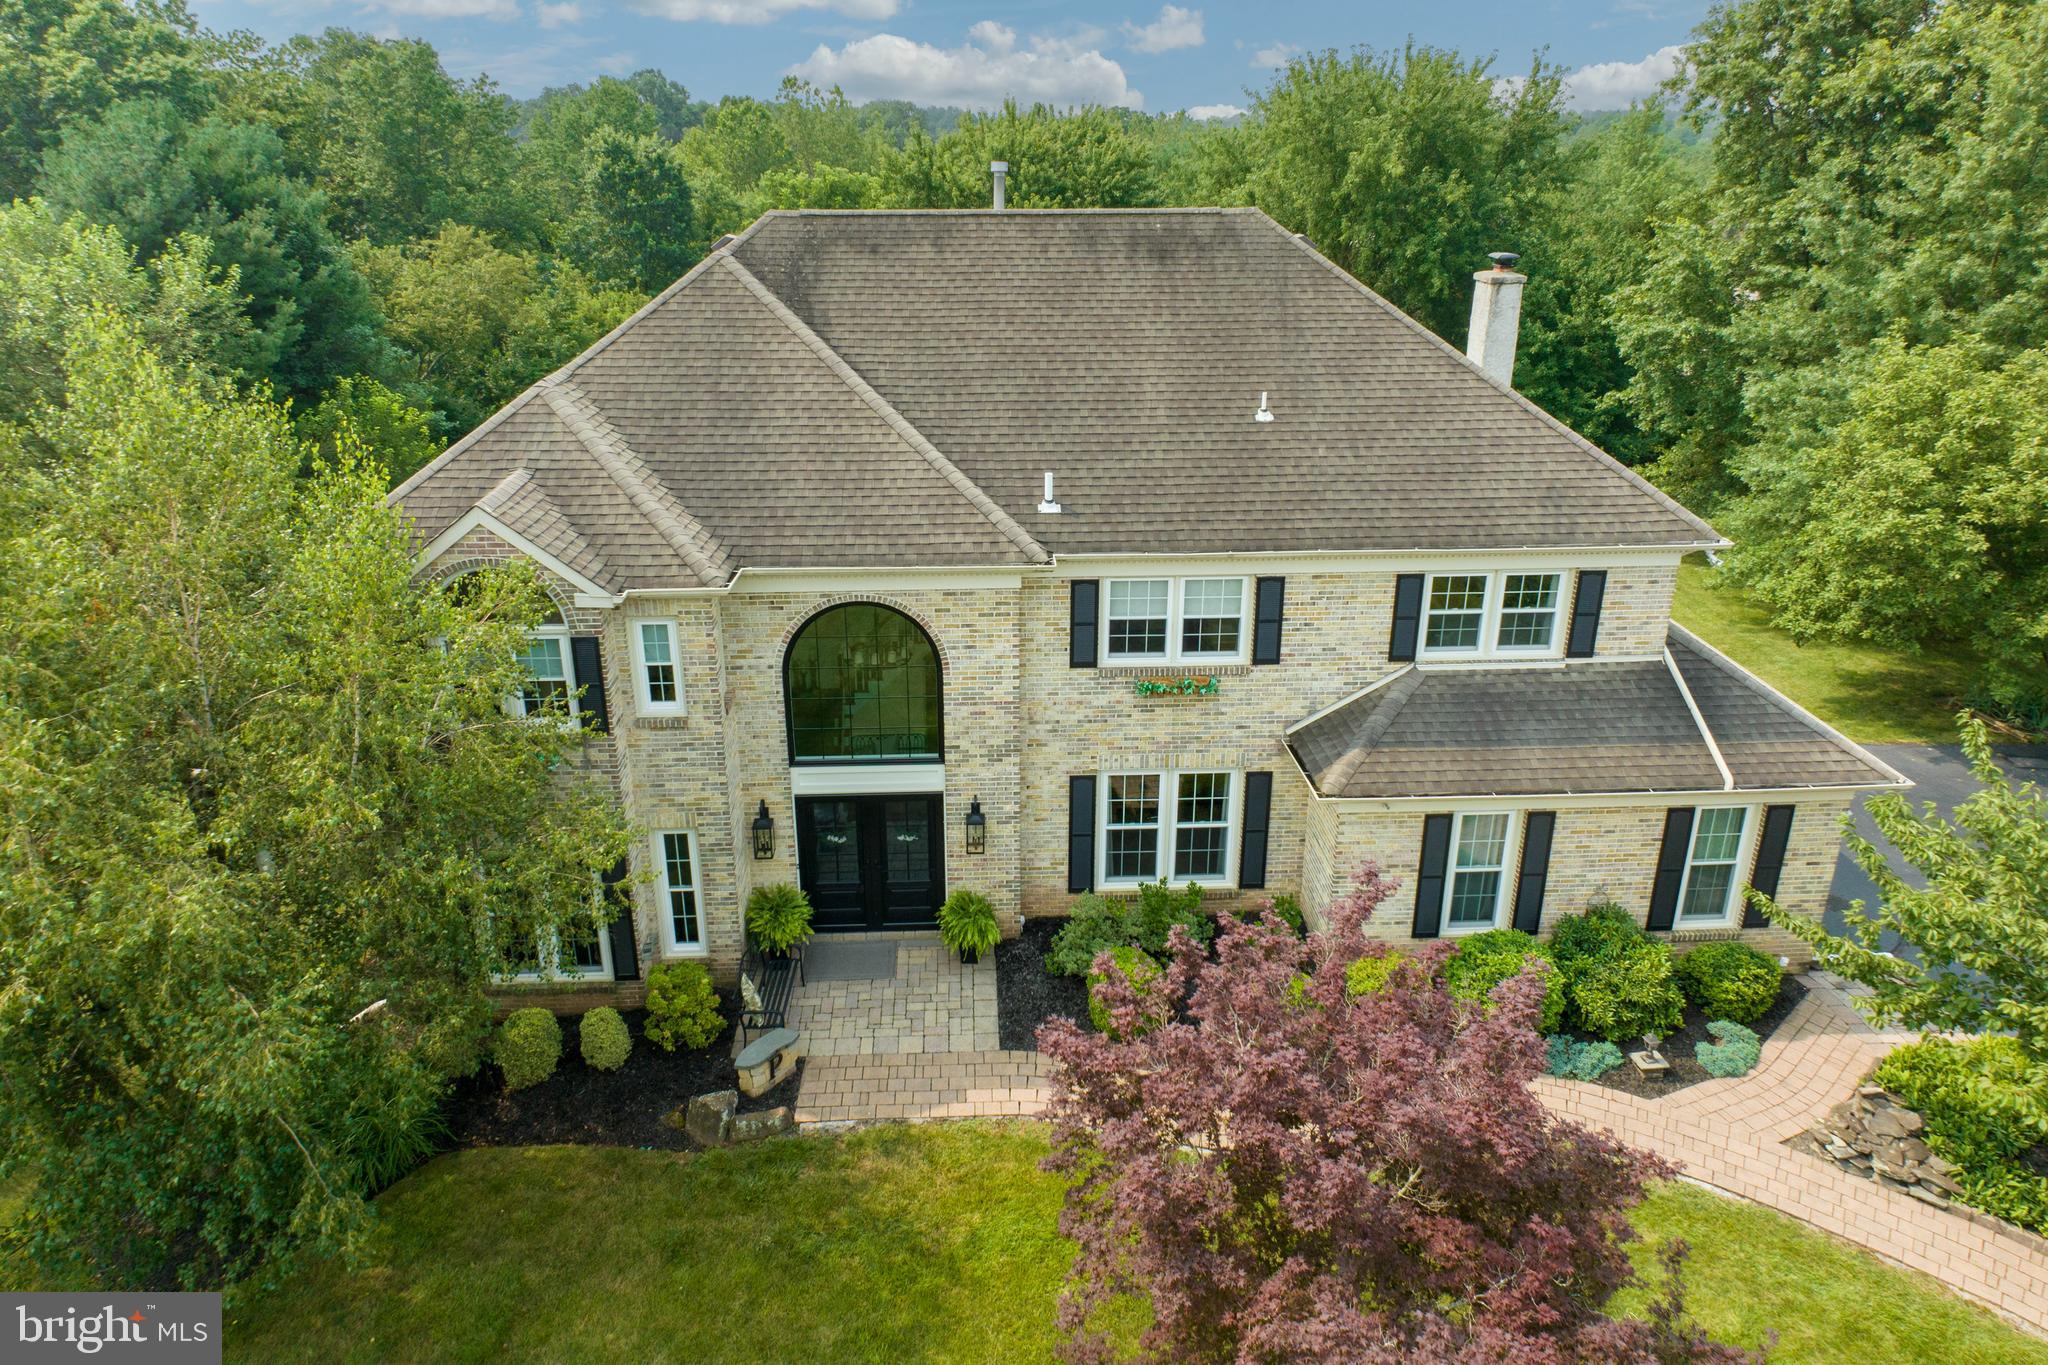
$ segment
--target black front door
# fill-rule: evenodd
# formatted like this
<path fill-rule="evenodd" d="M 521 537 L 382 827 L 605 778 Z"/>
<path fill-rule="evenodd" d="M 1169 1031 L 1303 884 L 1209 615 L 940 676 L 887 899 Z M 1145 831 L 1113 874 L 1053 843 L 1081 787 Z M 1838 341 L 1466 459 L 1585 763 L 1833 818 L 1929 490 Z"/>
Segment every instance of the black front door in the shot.
<path fill-rule="evenodd" d="M 820 932 L 928 927 L 935 924 L 937 908 L 943 896 L 942 798 L 936 794 L 800 797 L 797 803 L 800 881 L 814 908 L 813 924 Z"/>

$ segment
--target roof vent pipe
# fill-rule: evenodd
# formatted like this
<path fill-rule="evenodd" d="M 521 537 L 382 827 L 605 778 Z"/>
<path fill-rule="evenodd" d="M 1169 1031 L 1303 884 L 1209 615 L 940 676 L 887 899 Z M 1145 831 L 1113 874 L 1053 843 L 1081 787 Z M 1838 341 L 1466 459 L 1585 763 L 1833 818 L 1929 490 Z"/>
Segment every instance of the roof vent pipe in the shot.
<path fill-rule="evenodd" d="M 1056 514 L 1062 511 L 1061 504 L 1055 500 L 1054 489 L 1054 473 L 1048 470 L 1044 475 L 1043 496 L 1037 508 L 1038 512 L 1048 514 Z"/>
<path fill-rule="evenodd" d="M 993 210 L 1002 211 L 1005 207 L 1005 194 L 1008 165 L 1003 161 L 992 161 L 990 167 L 993 179 Z"/>
<path fill-rule="evenodd" d="M 1271 422 L 1275 419 L 1268 402 L 1268 391 L 1261 391 L 1259 406 L 1254 416 L 1255 421 L 1263 423 Z"/>
<path fill-rule="evenodd" d="M 1519 258 L 1512 252 L 1489 253 L 1493 268 L 1474 273 L 1475 287 L 1468 334 L 1467 357 L 1488 376 L 1505 386 L 1511 386 L 1517 346 L 1522 289 L 1528 277 L 1511 269 Z"/>

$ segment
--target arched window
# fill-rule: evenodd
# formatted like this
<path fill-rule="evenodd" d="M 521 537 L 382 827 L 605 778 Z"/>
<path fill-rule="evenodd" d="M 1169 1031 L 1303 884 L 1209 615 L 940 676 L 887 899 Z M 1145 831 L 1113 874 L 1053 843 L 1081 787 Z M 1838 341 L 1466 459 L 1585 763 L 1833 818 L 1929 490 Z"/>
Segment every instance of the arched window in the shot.
<path fill-rule="evenodd" d="M 791 642 L 785 660 L 785 688 L 792 763 L 908 761 L 939 761 L 942 756 L 941 711 L 941 672 L 933 642 L 913 619 L 887 606 L 857 602 L 824 610 L 806 622 Z"/>

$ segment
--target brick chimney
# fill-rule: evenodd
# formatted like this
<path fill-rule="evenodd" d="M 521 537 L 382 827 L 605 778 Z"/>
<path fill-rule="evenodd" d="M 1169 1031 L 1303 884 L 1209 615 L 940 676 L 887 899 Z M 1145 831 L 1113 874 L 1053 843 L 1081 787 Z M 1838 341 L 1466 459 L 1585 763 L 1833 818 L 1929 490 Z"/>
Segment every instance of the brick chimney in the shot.
<path fill-rule="evenodd" d="M 1493 268 L 1474 273 L 1475 286 L 1466 355 L 1488 375 L 1504 385 L 1511 385 L 1518 339 L 1522 289 L 1528 277 L 1511 269 L 1520 258 L 1512 252 L 1489 253 Z"/>

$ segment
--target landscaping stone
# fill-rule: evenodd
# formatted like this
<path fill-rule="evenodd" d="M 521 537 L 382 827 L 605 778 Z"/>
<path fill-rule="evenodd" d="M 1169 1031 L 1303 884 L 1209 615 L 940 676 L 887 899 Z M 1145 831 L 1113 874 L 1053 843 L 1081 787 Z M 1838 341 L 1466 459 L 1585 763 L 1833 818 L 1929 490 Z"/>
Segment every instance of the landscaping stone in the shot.
<path fill-rule="evenodd" d="M 691 1139 L 706 1147 L 723 1146 L 729 1142 L 739 1097 L 736 1090 L 725 1090 L 697 1096 L 690 1101 L 685 1112 L 684 1130 Z"/>
<path fill-rule="evenodd" d="M 791 1109 L 785 1105 L 758 1112 L 735 1115 L 728 1124 L 727 1139 L 732 1145 L 756 1141 L 788 1132 L 794 1127 Z"/>
<path fill-rule="evenodd" d="M 1938 1157 L 1918 1134 L 1924 1131 L 1924 1119 L 1878 1085 L 1860 1084 L 1853 1098 L 1834 1105 L 1822 1121 L 1812 1126 L 1805 1135 L 1816 1151 L 1856 1176 L 1876 1179 L 1930 1204 L 1944 1206 L 1960 1190 L 1950 1175 L 1954 1167 Z"/>

